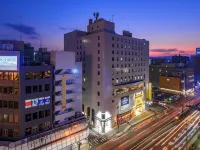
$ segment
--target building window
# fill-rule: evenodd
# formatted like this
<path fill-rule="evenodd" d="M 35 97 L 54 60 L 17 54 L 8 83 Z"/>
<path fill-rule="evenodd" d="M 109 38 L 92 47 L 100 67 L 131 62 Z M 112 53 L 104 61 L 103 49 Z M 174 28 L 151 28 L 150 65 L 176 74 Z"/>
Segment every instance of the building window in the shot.
<path fill-rule="evenodd" d="M 97 102 L 97 105 L 100 106 L 100 102 Z"/>
<path fill-rule="evenodd" d="M 33 86 L 33 90 L 34 94 L 36 92 L 38 92 L 38 86 Z"/>
<path fill-rule="evenodd" d="M 13 109 L 13 101 L 8 101 L 8 108 Z"/>
<path fill-rule="evenodd" d="M 50 91 L 50 84 L 45 84 L 45 91 Z"/>
<path fill-rule="evenodd" d="M 113 35 L 112 40 L 114 40 L 114 36 Z"/>
<path fill-rule="evenodd" d="M 31 86 L 26 86 L 26 94 L 30 94 L 31 92 Z"/>
<path fill-rule="evenodd" d="M 38 117 L 38 113 L 36 112 L 34 113 L 33 114 L 33 120 L 37 119 Z"/>
<path fill-rule="evenodd" d="M 112 57 L 112 61 L 114 61 L 114 57 Z"/>
<path fill-rule="evenodd" d="M 98 43 L 98 47 L 100 47 L 100 43 Z"/>
<path fill-rule="evenodd" d="M 18 123 L 19 120 L 18 115 L 14 115 L 14 123 Z"/>
<path fill-rule="evenodd" d="M 3 116 L 3 122 L 8 122 L 9 120 L 8 116 L 9 115 L 5 114 Z"/>
<path fill-rule="evenodd" d="M 26 127 L 25 132 L 26 137 L 27 135 L 31 135 L 31 130 L 32 132 L 31 127 L 28 128 L 27 129 Z"/>
<path fill-rule="evenodd" d="M 46 110 L 45 111 L 45 117 L 51 116 L 50 115 L 50 109 Z"/>
<path fill-rule="evenodd" d="M 16 101 L 14 101 L 14 109 L 18 109 L 18 102 Z"/>
<path fill-rule="evenodd" d="M 7 101 L 3 101 L 3 108 L 7 108 L 8 106 L 8 105 Z"/>
<path fill-rule="evenodd" d="M 97 74 L 100 75 L 100 71 L 99 70 Z"/>
<path fill-rule="evenodd" d="M 100 57 L 98 57 L 98 61 L 100 61 Z"/>
<path fill-rule="evenodd" d="M 98 50 L 98 54 L 100 54 L 100 50 Z"/>
<path fill-rule="evenodd" d="M 39 85 L 39 92 L 42 92 L 42 85 Z"/>
<path fill-rule="evenodd" d="M 19 131 L 16 129 L 14 129 L 13 132 L 13 137 L 18 137 L 19 135 Z"/>
<path fill-rule="evenodd" d="M 3 136 L 8 136 L 8 129 L 3 129 Z"/>
<path fill-rule="evenodd" d="M 25 121 L 27 122 L 31 121 L 31 114 L 26 114 L 25 117 Z"/>
<path fill-rule="evenodd" d="M 97 92 L 97 95 L 100 96 L 100 92 Z"/>
<path fill-rule="evenodd" d="M 112 51 L 112 54 L 114 54 L 114 51 Z"/>
<path fill-rule="evenodd" d="M 97 85 L 100 85 L 100 81 L 99 82 L 98 80 Z"/>
<path fill-rule="evenodd" d="M 44 118 L 44 111 L 39 111 L 39 118 Z"/>
<path fill-rule="evenodd" d="M 98 40 L 100 40 L 100 36 L 98 36 Z"/>
<path fill-rule="evenodd" d="M 4 80 L 8 80 L 9 78 L 8 77 L 9 73 L 8 72 L 4 72 Z"/>
<path fill-rule="evenodd" d="M 87 116 L 90 116 L 90 107 L 87 107 Z"/>
<path fill-rule="evenodd" d="M 13 115 L 11 113 L 9 116 L 9 122 L 12 123 L 13 123 L 14 119 L 13 121 Z"/>
<path fill-rule="evenodd" d="M 50 78 L 50 69 L 49 71 L 45 71 L 45 78 Z"/>
<path fill-rule="evenodd" d="M 100 64 L 98 64 L 98 68 L 100 68 Z"/>
<path fill-rule="evenodd" d="M 114 47 L 114 44 L 112 44 L 112 47 Z"/>

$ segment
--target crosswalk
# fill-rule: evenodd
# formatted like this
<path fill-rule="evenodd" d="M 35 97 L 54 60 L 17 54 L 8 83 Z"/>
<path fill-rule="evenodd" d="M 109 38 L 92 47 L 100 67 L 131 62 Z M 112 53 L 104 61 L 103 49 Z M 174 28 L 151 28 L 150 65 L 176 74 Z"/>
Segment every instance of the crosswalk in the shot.
<path fill-rule="evenodd" d="M 96 148 L 94 147 L 97 147 L 102 144 L 106 142 L 107 141 L 109 140 L 107 138 L 102 136 L 102 135 L 96 133 L 91 130 L 90 129 L 90 133 L 88 138 L 89 144 L 89 149 L 91 150 Z"/>

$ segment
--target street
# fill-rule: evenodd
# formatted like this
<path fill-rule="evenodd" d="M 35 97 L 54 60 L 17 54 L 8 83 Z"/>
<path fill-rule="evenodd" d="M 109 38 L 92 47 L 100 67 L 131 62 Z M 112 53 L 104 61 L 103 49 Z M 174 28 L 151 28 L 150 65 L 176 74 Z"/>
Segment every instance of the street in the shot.
<path fill-rule="evenodd" d="M 196 93 L 195 96 L 189 96 L 172 103 L 165 106 L 165 113 L 160 113 L 138 124 L 132 128 L 126 133 L 119 137 L 115 137 L 109 140 L 105 140 L 96 150 L 104 150 L 108 149 L 113 150 L 125 150 L 123 149 L 132 150 L 157 150 L 164 149 L 162 150 L 173 149 L 183 149 L 187 144 L 187 142 L 199 128 L 198 124 L 199 120 L 199 112 L 194 110 L 189 113 L 186 117 L 182 119 L 177 117 L 177 116 L 191 108 L 186 107 L 186 105 L 194 105 L 200 102 L 199 95 L 199 93 Z"/>

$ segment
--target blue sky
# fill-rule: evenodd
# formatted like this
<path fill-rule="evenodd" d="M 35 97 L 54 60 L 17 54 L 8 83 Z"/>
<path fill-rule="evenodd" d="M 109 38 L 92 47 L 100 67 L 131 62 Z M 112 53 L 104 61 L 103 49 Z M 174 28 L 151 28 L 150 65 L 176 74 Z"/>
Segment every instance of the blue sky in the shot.
<path fill-rule="evenodd" d="M 63 49 L 63 40 L 64 33 L 70 32 L 73 29 L 86 30 L 89 18 L 93 18 L 93 12 L 99 12 L 101 17 L 110 20 L 114 14 L 114 21 L 116 25 L 116 32 L 121 34 L 122 30 L 125 29 L 131 31 L 134 37 L 144 38 L 150 41 L 151 56 L 168 55 L 177 54 L 181 53 L 186 55 L 194 53 L 196 47 L 200 47 L 200 0 L 144 0 L 140 1 L 136 0 L 95 0 L 97 1 L 91 0 L 1 0 L 0 11 L 1 9 L 0 18 L 0 39 L 15 39 L 19 40 L 21 30 L 22 40 L 32 43 L 36 48 L 40 45 L 40 39 L 42 39 L 42 45 L 50 50 L 54 49 L 61 50 Z"/>

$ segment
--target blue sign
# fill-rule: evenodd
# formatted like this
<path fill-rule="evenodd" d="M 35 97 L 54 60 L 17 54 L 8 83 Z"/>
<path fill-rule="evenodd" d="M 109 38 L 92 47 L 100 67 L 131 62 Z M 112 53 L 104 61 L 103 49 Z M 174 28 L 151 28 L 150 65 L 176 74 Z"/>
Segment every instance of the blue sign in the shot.
<path fill-rule="evenodd" d="M 34 98 L 36 99 L 32 99 L 32 107 L 37 106 L 38 106 L 38 98 Z"/>
<path fill-rule="evenodd" d="M 45 104 L 49 104 L 50 102 L 50 96 L 46 97 L 45 98 Z"/>
<path fill-rule="evenodd" d="M 129 104 L 129 96 L 124 96 L 126 97 L 122 97 L 121 100 L 121 106 L 123 106 Z"/>
<path fill-rule="evenodd" d="M 38 104 L 39 105 L 44 105 L 45 99 L 44 101 L 44 97 L 40 98 L 39 97 Z"/>

